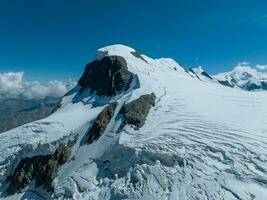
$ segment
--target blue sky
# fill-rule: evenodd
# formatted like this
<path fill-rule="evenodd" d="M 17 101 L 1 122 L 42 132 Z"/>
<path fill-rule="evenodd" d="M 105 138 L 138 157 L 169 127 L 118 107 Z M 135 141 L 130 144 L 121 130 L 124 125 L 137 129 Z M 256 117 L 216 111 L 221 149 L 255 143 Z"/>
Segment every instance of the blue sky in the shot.
<path fill-rule="evenodd" d="M 94 56 L 96 49 L 111 44 L 121 43 L 132 47 L 152 57 L 170 57 L 187 67 L 202 65 L 210 74 L 229 70 L 237 63 L 241 61 L 247 61 L 254 65 L 267 63 L 267 0 L 225 0 L 221 1 L 207 0 L 131 0 L 48 0 L 44 1 L 28 0 L 2 0 L 0 4 L 0 72 L 13 71 L 24 71 L 28 79 L 44 81 L 55 79 L 65 80 L 69 78 L 77 79 L 82 72 L 84 67 Z"/>

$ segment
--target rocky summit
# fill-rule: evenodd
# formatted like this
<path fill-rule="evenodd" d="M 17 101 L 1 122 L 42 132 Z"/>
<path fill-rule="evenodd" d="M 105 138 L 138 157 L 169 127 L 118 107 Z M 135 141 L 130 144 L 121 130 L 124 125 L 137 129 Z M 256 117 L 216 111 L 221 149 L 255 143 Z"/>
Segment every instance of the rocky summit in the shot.
<path fill-rule="evenodd" d="M 126 61 L 123 57 L 119 56 L 108 56 L 99 60 L 95 60 L 87 65 L 83 74 L 78 83 L 81 87 L 81 91 L 84 91 L 86 89 L 90 89 L 91 93 L 96 92 L 97 95 L 102 96 L 113 96 L 125 90 L 129 89 L 133 76 L 131 72 L 128 71 Z"/>

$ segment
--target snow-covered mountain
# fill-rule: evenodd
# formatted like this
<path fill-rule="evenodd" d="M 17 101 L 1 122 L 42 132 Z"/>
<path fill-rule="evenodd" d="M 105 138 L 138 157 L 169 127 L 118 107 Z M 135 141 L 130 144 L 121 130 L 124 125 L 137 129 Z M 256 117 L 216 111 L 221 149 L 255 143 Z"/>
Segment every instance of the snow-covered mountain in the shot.
<path fill-rule="evenodd" d="M 218 83 L 225 86 L 233 88 L 239 88 L 246 91 L 263 91 L 267 90 L 267 73 L 265 73 L 261 72 L 256 69 L 249 66 L 248 63 L 244 62 L 237 65 L 232 71 L 220 73 L 215 75 L 211 75 L 206 72 L 201 66 L 196 68 L 189 68 L 189 69 L 185 71 L 192 77 L 201 81 L 209 82 Z"/>
<path fill-rule="evenodd" d="M 218 81 L 211 76 L 205 71 L 204 70 L 200 65 L 199 67 L 195 68 L 190 68 L 187 70 L 185 71 L 189 74 L 190 74 L 191 77 L 196 78 L 202 81 L 215 82 L 216 82 Z"/>
<path fill-rule="evenodd" d="M 267 92 L 249 92 L 208 81 L 202 81 L 192 76 L 203 72 L 188 72 L 173 60 L 167 58 L 153 59 L 138 53 L 134 49 L 121 45 L 112 45 L 98 50 L 95 60 L 88 64 L 77 85 L 63 97 L 60 108 L 47 118 L 21 126 L 10 131 L 0 134 L 0 185 L 1 199 L 168 199 L 172 200 L 203 199 L 219 199 L 232 200 L 249 199 L 262 200 L 267 198 L 267 113 Z"/>
<path fill-rule="evenodd" d="M 246 63 L 242 63 L 237 66 L 231 71 L 230 72 L 220 73 L 212 77 L 215 78 L 220 83 L 226 86 L 233 87 L 238 87 L 244 90 L 251 91 L 267 90 L 267 73 L 263 73 L 256 70 L 256 69 L 252 68 Z"/>

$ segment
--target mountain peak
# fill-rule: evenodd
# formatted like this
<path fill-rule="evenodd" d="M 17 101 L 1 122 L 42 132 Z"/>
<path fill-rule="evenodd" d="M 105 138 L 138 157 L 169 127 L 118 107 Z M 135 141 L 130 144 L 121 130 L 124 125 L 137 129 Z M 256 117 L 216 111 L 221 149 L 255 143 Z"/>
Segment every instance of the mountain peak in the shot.
<path fill-rule="evenodd" d="M 238 78 L 242 79 L 246 79 L 252 77 L 258 77 L 260 73 L 254 68 L 253 68 L 248 65 L 244 65 L 241 63 L 234 67 L 233 71 L 232 69 L 232 74 L 233 74 Z"/>
<path fill-rule="evenodd" d="M 235 66 L 233 70 L 228 72 L 220 73 L 216 75 L 212 76 L 219 81 L 218 82 L 224 85 L 232 87 L 236 87 L 240 88 L 244 90 L 252 91 L 259 90 L 266 90 L 267 80 L 267 74 L 262 72 L 260 72 L 255 68 L 251 67 L 249 63 L 245 62 L 242 62 Z"/>
<path fill-rule="evenodd" d="M 126 57 L 130 55 L 132 53 L 130 52 L 135 52 L 135 49 L 132 48 L 125 45 L 119 44 L 113 44 L 115 45 L 111 45 L 103 47 L 99 49 L 98 48 L 96 59 L 100 59 L 106 56 L 113 56 L 111 55 Z"/>

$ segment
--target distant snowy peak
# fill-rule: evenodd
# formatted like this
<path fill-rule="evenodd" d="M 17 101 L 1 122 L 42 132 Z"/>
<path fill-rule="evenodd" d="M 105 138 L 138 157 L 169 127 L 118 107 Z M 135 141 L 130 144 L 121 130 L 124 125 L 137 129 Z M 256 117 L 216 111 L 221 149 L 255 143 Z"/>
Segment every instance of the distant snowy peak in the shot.
<path fill-rule="evenodd" d="M 218 74 L 213 76 L 213 78 L 223 85 L 231 87 L 237 87 L 247 91 L 267 90 L 267 74 L 262 72 L 257 71 L 256 69 L 249 66 L 248 63 L 242 63 L 238 65 L 232 70 L 233 71 Z"/>
<path fill-rule="evenodd" d="M 193 77 L 203 81 L 214 81 L 212 77 L 205 71 L 204 70 L 200 65 L 199 67 L 195 68 L 189 68 L 187 71 L 188 74 Z"/>
<path fill-rule="evenodd" d="M 201 66 L 194 68 L 190 68 L 187 70 L 185 70 L 192 78 L 200 80 L 200 81 L 216 83 L 225 86 L 233 88 L 239 88 L 246 91 L 256 91 L 267 90 L 267 73 L 264 73 L 259 71 L 255 68 L 250 67 L 248 63 L 244 62 L 239 64 L 231 71 L 217 74 L 218 75 L 209 75 Z"/>

